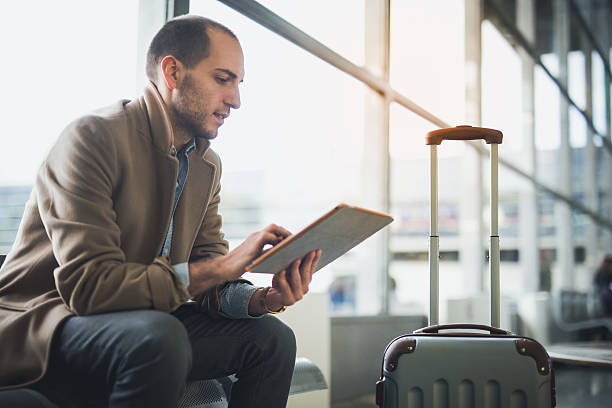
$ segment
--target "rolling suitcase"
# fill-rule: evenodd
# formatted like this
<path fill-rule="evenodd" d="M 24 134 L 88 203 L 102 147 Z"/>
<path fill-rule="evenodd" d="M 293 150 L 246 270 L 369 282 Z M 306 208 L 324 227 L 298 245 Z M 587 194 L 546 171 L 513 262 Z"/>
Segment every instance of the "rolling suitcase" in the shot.
<path fill-rule="evenodd" d="M 431 146 L 431 222 L 429 256 L 430 281 L 429 286 L 429 326 L 396 338 L 385 349 L 380 379 L 376 385 L 376 402 L 380 408 L 423 408 L 427 407 L 446 408 L 547 408 L 555 406 L 554 375 L 549 357 L 545 349 L 535 340 L 515 335 L 499 328 L 500 310 L 498 211 L 497 171 L 498 167 L 498 146 L 502 141 L 502 133 L 498 130 L 465 126 L 429 131 L 426 144 Z M 438 296 L 439 248 L 437 226 L 437 147 L 444 140 L 471 140 L 484 139 L 491 147 L 491 226 L 489 267 L 491 276 L 490 307 L 490 326 L 469 324 L 438 325 Z"/>

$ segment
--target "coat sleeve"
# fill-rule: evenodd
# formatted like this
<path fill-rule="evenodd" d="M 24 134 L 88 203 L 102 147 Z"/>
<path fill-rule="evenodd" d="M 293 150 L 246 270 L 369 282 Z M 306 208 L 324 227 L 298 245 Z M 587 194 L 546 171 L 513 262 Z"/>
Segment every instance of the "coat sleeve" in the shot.
<path fill-rule="evenodd" d="M 39 171 L 35 184 L 40 215 L 52 245 L 54 254 L 59 265 L 54 272 L 56 288 L 69 309 L 75 313 L 81 315 L 136 309 L 154 309 L 171 312 L 187 300 L 186 290 L 166 258 L 162 257 L 155 258 L 151 264 L 128 263 L 121 247 L 121 235 L 113 205 L 113 190 L 120 177 L 116 148 L 107 134 L 103 121 L 95 117 L 87 117 L 74 122 L 62 134 Z"/>

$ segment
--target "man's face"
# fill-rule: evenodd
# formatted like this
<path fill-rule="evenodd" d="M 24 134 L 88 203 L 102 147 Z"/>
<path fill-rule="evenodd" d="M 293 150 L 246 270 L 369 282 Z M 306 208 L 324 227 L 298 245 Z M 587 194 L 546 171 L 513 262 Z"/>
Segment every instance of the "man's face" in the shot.
<path fill-rule="evenodd" d="M 237 109 L 240 105 L 239 85 L 242 81 L 244 76 L 243 55 L 238 41 L 222 31 L 211 28 L 208 32 L 210 39 L 210 54 L 197 65 L 187 70 L 172 96 L 172 116 L 177 125 L 188 131 L 192 136 L 212 139 L 217 136 L 218 129 L 229 115 L 231 108 Z"/>

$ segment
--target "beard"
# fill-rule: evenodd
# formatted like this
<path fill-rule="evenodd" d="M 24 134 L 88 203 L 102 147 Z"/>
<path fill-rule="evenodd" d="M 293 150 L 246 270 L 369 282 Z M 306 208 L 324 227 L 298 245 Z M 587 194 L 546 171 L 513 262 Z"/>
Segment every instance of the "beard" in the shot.
<path fill-rule="evenodd" d="M 202 97 L 192 78 L 191 73 L 186 75 L 178 88 L 179 92 L 176 102 L 172 106 L 171 111 L 176 126 L 183 128 L 186 132 L 194 137 L 209 140 L 214 139 L 217 135 L 217 128 L 211 131 L 205 127 L 207 117 L 206 110 L 206 106 L 201 106 Z"/>

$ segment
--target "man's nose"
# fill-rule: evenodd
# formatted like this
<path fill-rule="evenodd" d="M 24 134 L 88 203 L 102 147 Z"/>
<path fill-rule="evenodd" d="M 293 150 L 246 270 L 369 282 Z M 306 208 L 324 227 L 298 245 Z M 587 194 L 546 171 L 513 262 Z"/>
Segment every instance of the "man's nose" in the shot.
<path fill-rule="evenodd" d="M 237 87 L 233 89 L 233 90 L 227 97 L 226 102 L 230 107 L 234 109 L 238 109 L 241 105 L 240 94 L 239 88 Z"/>

